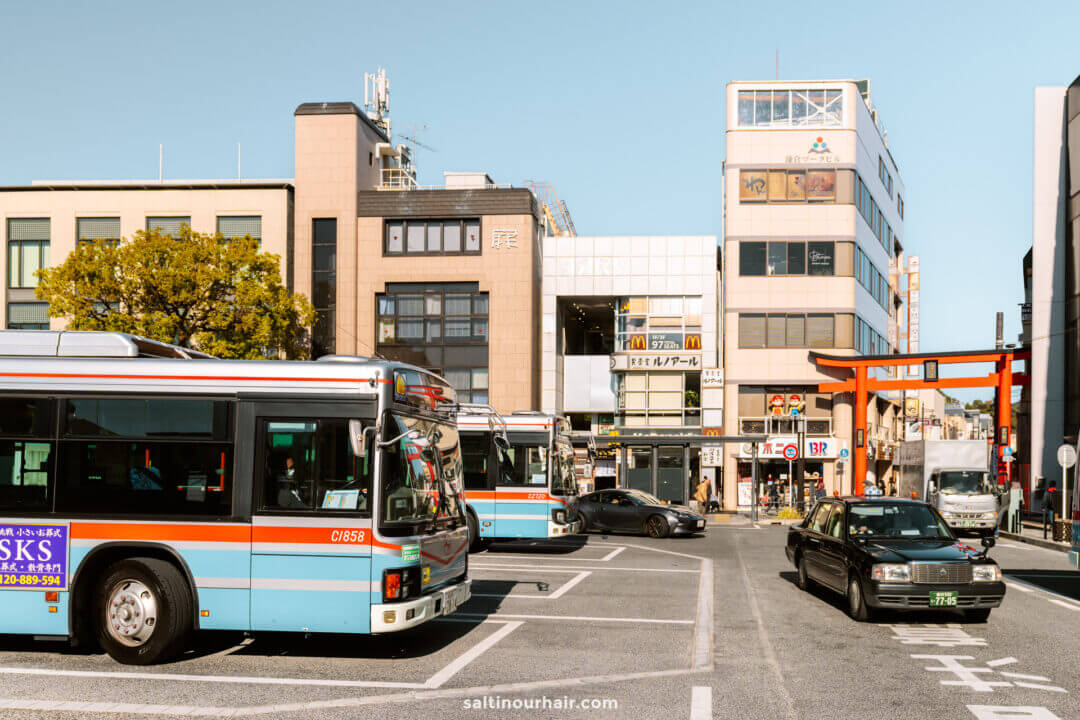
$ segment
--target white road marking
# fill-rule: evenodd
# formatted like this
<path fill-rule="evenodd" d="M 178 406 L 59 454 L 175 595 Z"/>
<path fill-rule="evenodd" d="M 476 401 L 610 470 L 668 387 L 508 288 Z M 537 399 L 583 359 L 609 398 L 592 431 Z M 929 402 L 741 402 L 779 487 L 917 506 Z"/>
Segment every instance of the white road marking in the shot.
<path fill-rule="evenodd" d="M 471 597 L 499 598 L 500 599 L 534 599 L 551 600 L 560 598 L 573 587 L 582 581 L 591 574 L 591 571 L 581 571 L 573 578 L 562 585 L 553 592 L 547 595 L 533 594 L 510 594 L 488 593 L 472 593 Z"/>
<path fill-rule="evenodd" d="M 1076 605 L 1076 604 L 1052 598 L 1046 598 L 1049 602 L 1062 607 L 1075 611 L 1080 611 L 1080 606 Z"/>
<path fill-rule="evenodd" d="M 744 584 L 748 597 L 749 605 L 757 627 L 757 632 L 763 655 L 766 662 L 772 671 L 774 678 L 773 686 L 779 693 L 787 709 L 787 717 L 793 720 L 798 720 L 798 716 L 792 699 L 785 684 L 785 676 L 780 666 L 768 635 L 759 605 L 756 593 L 753 587 L 749 573 L 739 548 L 740 543 L 736 540 L 735 545 L 736 555 L 742 572 Z"/>
<path fill-rule="evenodd" d="M 328 700 L 273 705 L 234 707 L 194 706 L 128 703 L 60 701 L 47 701 L 10 698 L 0 698 L 0 709 L 23 710 L 49 710 L 88 713 L 124 713 L 148 715 L 231 717 L 358 707 L 484 695 L 516 693 L 557 688 L 580 688 L 584 686 L 657 678 L 686 676 L 700 672 L 685 668 L 678 669 L 533 681 L 495 685 L 429 690 L 413 690 L 400 693 L 343 698 Z"/>
<path fill-rule="evenodd" d="M 603 617 L 556 615 L 514 614 L 500 613 L 486 614 L 457 612 L 456 614 L 462 617 L 469 617 L 507 619 L 525 619 L 559 621 L 577 621 L 600 622 L 661 624 L 695 625 L 695 620 L 616 617 Z"/>
<path fill-rule="evenodd" d="M 330 687 L 381 688 L 421 688 L 428 687 L 423 683 L 415 683 L 380 681 L 358 681 L 309 678 L 287 678 L 217 675 L 205 675 L 112 671 L 90 671 L 13 667 L 0 667 L 0 675 L 28 675 L 56 677 L 103 678 L 131 680 L 150 680 L 176 682 L 192 682 L 267 685 L 315 686 Z"/>
<path fill-rule="evenodd" d="M 620 546 L 613 550 L 604 557 L 599 560 L 602 562 L 607 562 L 621 553 L 627 548 L 624 546 Z"/>
<path fill-rule="evenodd" d="M 990 667 L 996 667 L 1004 665 L 1013 664 L 1019 661 L 1015 657 L 1009 657 L 988 661 L 986 664 Z"/>
<path fill-rule="evenodd" d="M 694 638 L 693 665 L 694 669 L 704 669 L 712 667 L 712 640 L 714 632 L 714 597 L 713 564 L 711 559 L 703 559 L 699 579 L 699 586 L 697 606 L 697 614 Z"/>
<path fill-rule="evenodd" d="M 712 710 L 712 690 L 710 686 L 695 686 L 692 688 L 690 720 L 709 720 L 713 717 Z"/>
<path fill-rule="evenodd" d="M 426 687 L 434 689 L 439 688 L 468 664 L 487 651 L 505 637 L 522 625 L 522 621 L 508 623 L 488 637 L 478 643 L 431 677 L 426 683 Z"/>
<path fill-rule="evenodd" d="M 975 716 L 976 720 L 1063 720 L 1045 707 L 1031 706 L 1000 706 L 978 705 L 966 705 L 967 709 Z"/>
<path fill-rule="evenodd" d="M 698 570 L 670 568 L 615 567 L 575 566 L 563 566 L 559 568 L 533 565 L 497 564 L 484 564 L 470 563 L 469 567 L 470 571 L 474 569 L 524 569 L 535 570 L 539 569 L 545 572 L 560 572 L 585 570 L 623 572 L 658 572 L 692 574 L 698 574 Z"/>
<path fill-rule="evenodd" d="M 1014 681 L 1013 684 L 1017 686 L 1022 687 L 1045 690 L 1053 692 L 1065 693 L 1069 692 L 1066 689 L 1059 687 L 1019 681 Z"/>
<path fill-rule="evenodd" d="M 1051 678 L 1041 676 L 1001 671 L 998 674 L 1012 678 L 1017 678 L 1023 680 L 1028 680 L 1045 682 L 1049 682 Z"/>

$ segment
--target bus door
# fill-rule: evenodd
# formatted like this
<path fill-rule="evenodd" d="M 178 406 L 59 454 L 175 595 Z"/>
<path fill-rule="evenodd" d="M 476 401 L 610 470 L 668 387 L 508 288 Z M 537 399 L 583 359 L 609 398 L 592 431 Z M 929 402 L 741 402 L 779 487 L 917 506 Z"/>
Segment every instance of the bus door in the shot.
<path fill-rule="evenodd" d="M 496 536 L 503 538 L 529 538 L 548 537 L 549 489 L 551 467 L 550 438 L 547 432 L 510 432 L 510 447 L 500 458 L 500 483 L 496 490 Z"/>
<path fill-rule="evenodd" d="M 294 405 L 287 411 L 282 407 L 259 406 L 255 413 L 256 454 L 255 465 L 256 503 L 252 513 L 251 626 L 253 630 L 369 633 L 371 593 L 380 593 L 379 583 L 371 580 L 371 513 L 373 448 L 369 445 L 364 456 L 355 455 L 349 438 L 349 415 L 345 405 Z M 362 420 L 364 427 L 371 426 L 373 413 L 356 413 L 356 404 L 349 404 L 353 418 Z"/>

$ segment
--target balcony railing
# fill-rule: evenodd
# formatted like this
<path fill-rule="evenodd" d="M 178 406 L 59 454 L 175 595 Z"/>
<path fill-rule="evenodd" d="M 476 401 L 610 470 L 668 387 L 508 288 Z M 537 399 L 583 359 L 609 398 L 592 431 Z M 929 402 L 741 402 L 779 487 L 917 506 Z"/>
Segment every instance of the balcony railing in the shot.
<path fill-rule="evenodd" d="M 739 417 L 740 434 L 793 435 L 798 433 L 799 429 L 798 425 L 805 421 L 805 435 L 810 436 L 832 436 L 832 419 L 808 417 L 804 418 L 796 418 L 789 416 L 767 416 L 763 417 Z"/>

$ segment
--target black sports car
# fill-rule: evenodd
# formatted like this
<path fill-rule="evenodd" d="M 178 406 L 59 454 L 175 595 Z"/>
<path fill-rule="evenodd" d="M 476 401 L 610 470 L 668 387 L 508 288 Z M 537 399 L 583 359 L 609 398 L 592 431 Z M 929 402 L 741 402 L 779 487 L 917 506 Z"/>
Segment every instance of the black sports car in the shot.
<path fill-rule="evenodd" d="M 684 506 L 666 504 L 651 494 L 636 490 L 612 489 L 599 491 L 583 496 L 579 499 L 578 514 L 583 531 L 600 530 L 640 533 L 659 538 L 671 535 L 701 533 L 705 531 L 706 521 L 704 517 Z"/>
<path fill-rule="evenodd" d="M 999 607 L 1006 592 L 999 566 L 985 554 L 959 542 L 938 512 L 926 503 L 905 499 L 877 497 L 828 498 L 819 502 L 803 522 L 789 529 L 785 554 L 797 569 L 797 584 L 804 590 L 813 582 L 847 596 L 849 614 L 858 621 L 871 620 L 877 608 L 908 610 L 949 609 L 961 610 L 968 621 L 985 622 L 992 608 Z M 994 545 L 994 537 L 985 537 L 982 543 L 987 550 Z"/>

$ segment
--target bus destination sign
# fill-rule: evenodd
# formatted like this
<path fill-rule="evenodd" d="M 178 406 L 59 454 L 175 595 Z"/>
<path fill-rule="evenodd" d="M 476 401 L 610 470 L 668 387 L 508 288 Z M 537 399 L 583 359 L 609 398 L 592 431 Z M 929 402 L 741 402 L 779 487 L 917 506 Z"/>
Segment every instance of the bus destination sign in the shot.
<path fill-rule="evenodd" d="M 64 524 L 18 524 L 0 523 L 0 589 L 52 590 L 67 590 L 68 525 Z"/>

